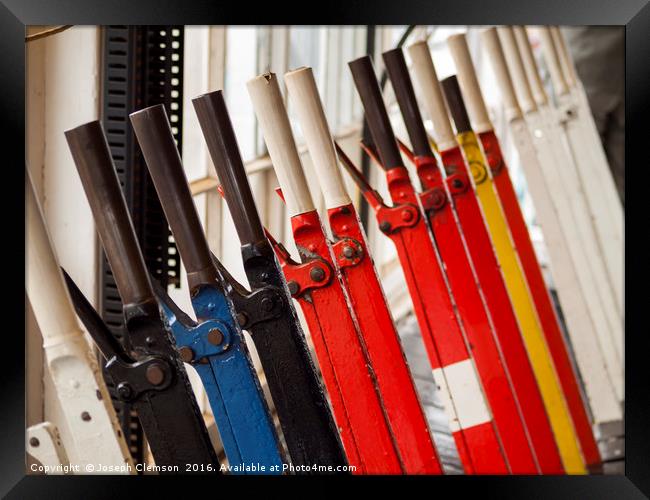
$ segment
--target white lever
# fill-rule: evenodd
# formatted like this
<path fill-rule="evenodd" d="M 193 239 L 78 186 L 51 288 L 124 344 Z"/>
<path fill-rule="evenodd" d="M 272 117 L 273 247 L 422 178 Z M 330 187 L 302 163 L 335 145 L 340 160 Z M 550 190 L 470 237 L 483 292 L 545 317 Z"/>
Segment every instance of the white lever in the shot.
<path fill-rule="evenodd" d="M 275 170 L 283 193 L 289 215 L 293 216 L 316 210 L 305 178 L 297 148 L 281 93 L 276 75 L 272 73 L 267 73 L 256 77 L 247 82 L 247 88 Z"/>
<path fill-rule="evenodd" d="M 121 467 L 120 472 L 126 473 L 133 472 L 133 464 L 107 389 L 101 377 L 96 357 L 89 345 L 77 320 L 72 302 L 49 237 L 31 179 L 26 174 L 25 185 L 25 196 L 27 201 L 26 282 L 27 294 L 42 335 L 44 352 L 48 367 L 72 440 L 67 446 L 70 457 L 78 465 L 101 463 Z"/>
<path fill-rule="evenodd" d="M 503 103 L 505 108 L 506 118 L 510 121 L 522 117 L 522 114 L 508 69 L 505 58 L 496 28 L 490 28 L 481 32 L 480 36 L 490 60 L 490 64 L 497 80 L 501 93 Z"/>
<path fill-rule="evenodd" d="M 307 67 L 294 70 L 286 73 L 284 78 L 289 96 L 293 104 L 316 172 L 327 209 L 351 204 L 351 200 L 346 190 L 338 165 L 338 161 L 332 138 L 313 74 L 312 69 Z"/>
<path fill-rule="evenodd" d="M 542 45 L 545 60 L 549 70 L 554 90 L 557 96 L 563 96 L 568 94 L 569 90 L 561 69 L 558 54 L 553 41 L 551 32 L 548 27 L 539 27 L 538 31 Z"/>
<path fill-rule="evenodd" d="M 535 101 L 528 83 L 522 59 L 517 47 L 512 28 L 505 26 L 498 28 L 498 32 L 509 71 L 521 109 L 524 113 L 528 113 L 537 109 Z"/>
<path fill-rule="evenodd" d="M 447 40 L 447 44 L 454 60 L 457 71 L 457 76 L 472 125 L 473 130 L 477 133 L 481 133 L 493 130 L 493 126 L 489 118 L 488 112 L 482 95 L 473 63 L 470 54 L 465 34 L 451 35 Z"/>
<path fill-rule="evenodd" d="M 571 88 L 575 87 L 577 83 L 577 76 L 574 64 L 571 58 L 565 39 L 558 26 L 550 27 L 551 34 L 560 63 L 563 75 L 568 86 Z"/>
<path fill-rule="evenodd" d="M 423 97 L 423 102 L 433 122 L 434 134 L 434 139 L 439 150 L 444 151 L 457 146 L 456 139 L 451 124 L 446 104 L 435 68 L 428 46 L 425 40 L 412 45 L 407 49 L 412 61 L 412 68 L 420 91 Z"/>
<path fill-rule="evenodd" d="M 544 87 L 531 45 L 524 27 L 516 25 L 513 29 L 517 46 L 523 62 L 526 75 L 535 101 L 538 106 L 543 106 L 548 104 L 548 97 Z"/>

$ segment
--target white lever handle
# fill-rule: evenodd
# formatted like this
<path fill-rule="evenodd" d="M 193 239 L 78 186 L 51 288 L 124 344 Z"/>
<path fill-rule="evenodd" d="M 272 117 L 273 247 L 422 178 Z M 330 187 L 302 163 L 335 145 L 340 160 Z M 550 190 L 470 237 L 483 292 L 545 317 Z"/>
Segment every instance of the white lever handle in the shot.
<path fill-rule="evenodd" d="M 575 87 L 577 80 L 577 74 L 565 40 L 558 26 L 550 28 L 552 37 L 559 59 L 563 75 L 568 86 L 571 88 Z"/>
<path fill-rule="evenodd" d="M 248 91 L 277 176 L 282 189 L 289 215 L 293 216 L 316 210 L 306 181 L 286 110 L 282 97 L 277 78 L 274 73 L 266 73 L 250 80 L 247 84 Z"/>
<path fill-rule="evenodd" d="M 457 71 L 457 76 L 472 125 L 475 132 L 480 133 L 493 130 L 493 126 L 489 118 L 488 112 L 482 95 L 473 63 L 469 51 L 465 34 L 451 35 L 447 40 L 448 47 L 454 60 Z"/>
<path fill-rule="evenodd" d="M 569 91 L 560 66 L 559 57 L 555 47 L 550 29 L 547 27 L 539 27 L 538 31 L 542 45 L 545 60 L 549 70 L 554 90 L 557 95 L 560 96 L 566 95 Z"/>
<path fill-rule="evenodd" d="M 481 37 L 484 47 L 490 58 L 490 64 L 497 80 L 501 93 L 506 114 L 506 118 L 510 121 L 522 117 L 522 112 L 519 105 L 515 91 L 508 69 L 503 50 L 498 35 L 496 28 L 490 28 L 481 32 Z"/>
<path fill-rule="evenodd" d="M 434 134 L 434 141 L 441 152 L 457 146 L 456 139 L 451 124 L 446 104 L 427 43 L 422 41 L 412 45 L 407 49 L 412 61 L 412 67 L 418 87 L 423 97 L 423 103 L 433 122 Z"/>
<path fill-rule="evenodd" d="M 542 106 L 548 104 L 548 97 L 543 85 L 539 71 L 532 48 L 525 29 L 523 26 L 515 26 L 513 29 L 516 42 L 519 52 L 523 62 L 526 75 L 534 98 L 537 105 Z"/>
<path fill-rule="evenodd" d="M 518 50 L 512 29 L 506 26 L 497 28 L 499 36 L 518 100 L 521 108 L 524 113 L 528 113 L 537 109 L 537 107 L 528 83 L 521 56 Z"/>
<path fill-rule="evenodd" d="M 41 209 L 36 197 L 35 192 L 31 179 L 27 173 L 25 182 L 26 200 L 27 200 L 26 283 L 27 294 L 43 337 L 43 346 L 46 347 L 82 337 L 83 333 L 78 323 L 75 312 L 46 227 Z"/>
<path fill-rule="evenodd" d="M 294 106 L 322 191 L 326 208 L 335 208 L 350 204 L 351 200 L 346 190 L 338 165 L 338 161 L 332 138 L 311 68 L 301 68 L 286 73 L 284 78 L 290 98 Z"/>

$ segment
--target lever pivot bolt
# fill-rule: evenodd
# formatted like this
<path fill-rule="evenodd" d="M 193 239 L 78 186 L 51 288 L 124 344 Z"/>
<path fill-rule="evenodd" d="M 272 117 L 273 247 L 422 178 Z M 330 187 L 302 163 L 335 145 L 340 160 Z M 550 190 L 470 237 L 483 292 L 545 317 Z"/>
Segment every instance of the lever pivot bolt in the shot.
<path fill-rule="evenodd" d="M 292 296 L 298 294 L 298 293 L 300 289 L 299 284 L 295 281 L 289 281 L 287 284 L 289 291 Z"/>
<path fill-rule="evenodd" d="M 310 273 L 310 277 L 313 281 L 318 282 L 322 282 L 325 278 L 325 271 L 320 267 L 315 267 L 311 269 Z"/>
<path fill-rule="evenodd" d="M 179 351 L 180 357 L 182 361 L 186 363 L 190 363 L 193 359 L 194 358 L 194 354 L 193 350 L 189 347 L 188 346 L 184 346 L 179 349 Z"/>
<path fill-rule="evenodd" d="M 164 371 L 161 365 L 156 363 L 150 365 L 146 370 L 146 378 L 151 384 L 156 386 L 162 384 L 163 380 L 164 382 L 165 375 Z"/>
<path fill-rule="evenodd" d="M 213 345 L 219 345 L 223 342 L 224 336 L 222 332 L 219 329 L 215 328 L 209 331 L 207 337 L 209 343 Z"/>

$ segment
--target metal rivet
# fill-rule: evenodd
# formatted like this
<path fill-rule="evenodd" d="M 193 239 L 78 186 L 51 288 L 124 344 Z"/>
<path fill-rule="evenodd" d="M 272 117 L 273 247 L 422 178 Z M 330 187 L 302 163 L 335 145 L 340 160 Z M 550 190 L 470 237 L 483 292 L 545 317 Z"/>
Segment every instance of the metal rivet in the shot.
<path fill-rule="evenodd" d="M 382 221 L 379 226 L 381 231 L 386 232 L 390 231 L 392 226 L 391 226 L 390 222 L 386 221 Z"/>
<path fill-rule="evenodd" d="M 347 246 L 344 246 L 342 252 L 345 258 L 352 259 L 355 255 L 356 253 L 353 247 L 345 245 Z"/>
<path fill-rule="evenodd" d="M 454 179 L 452 184 L 453 184 L 454 187 L 458 189 L 462 187 L 463 187 L 463 182 L 459 179 Z"/>
<path fill-rule="evenodd" d="M 29 443 L 32 447 L 37 447 L 40 445 L 40 441 L 35 437 L 31 437 L 33 438 L 30 438 Z"/>
<path fill-rule="evenodd" d="M 184 346 L 179 349 L 179 354 L 182 361 L 186 363 L 190 363 L 193 359 L 194 358 L 194 354 L 193 350 L 189 347 L 188 346 Z"/>
<path fill-rule="evenodd" d="M 160 385 L 164 381 L 165 375 L 164 371 L 161 365 L 157 364 L 152 364 L 147 367 L 145 374 L 148 381 L 153 385 Z"/>
<path fill-rule="evenodd" d="M 407 210 L 403 210 L 401 216 L 403 221 L 407 222 L 413 219 L 413 213 Z"/>
<path fill-rule="evenodd" d="M 217 328 L 213 328 L 208 332 L 207 339 L 210 344 L 215 345 L 219 345 L 223 342 L 224 336 L 222 332 L 218 329 Z"/>
<path fill-rule="evenodd" d="M 300 289 L 299 284 L 295 281 L 289 281 L 287 284 L 289 291 L 292 296 L 297 294 L 298 293 Z"/>
<path fill-rule="evenodd" d="M 317 248 L 315 244 L 310 244 L 308 247 L 309 251 L 314 252 L 315 252 Z"/>
<path fill-rule="evenodd" d="M 325 271 L 320 267 L 315 267 L 311 269 L 310 273 L 310 277 L 313 281 L 318 282 L 322 282 L 325 278 Z"/>
<path fill-rule="evenodd" d="M 237 321 L 240 327 L 244 327 L 247 324 L 248 320 L 248 316 L 243 312 L 239 312 L 236 316 Z"/>
<path fill-rule="evenodd" d="M 146 337 L 145 341 L 148 346 L 151 346 L 155 344 L 155 339 L 153 337 L 149 336 L 147 337 Z"/>
<path fill-rule="evenodd" d="M 129 399 L 132 393 L 132 389 L 130 385 L 126 383 L 120 383 L 117 388 L 117 391 L 120 398 L 125 399 Z"/>
<path fill-rule="evenodd" d="M 91 417 L 89 413 L 85 411 L 81 413 L 81 419 L 84 421 L 90 421 L 91 419 Z"/>

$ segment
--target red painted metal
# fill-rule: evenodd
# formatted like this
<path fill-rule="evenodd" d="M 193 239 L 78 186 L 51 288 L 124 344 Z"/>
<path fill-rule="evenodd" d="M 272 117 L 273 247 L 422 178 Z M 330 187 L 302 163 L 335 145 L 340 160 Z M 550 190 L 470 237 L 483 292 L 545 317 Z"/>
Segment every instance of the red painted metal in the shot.
<path fill-rule="evenodd" d="M 536 461 L 516 397 L 500 354 L 490 317 L 476 279 L 455 215 L 452 199 L 434 156 L 416 156 L 402 143 L 398 141 L 401 149 L 416 166 L 417 174 L 422 184 L 421 201 L 429 222 L 441 259 L 445 266 L 446 275 L 465 330 L 466 337 L 492 411 L 496 427 L 512 472 L 516 474 L 538 474 L 540 470 Z"/>
<path fill-rule="evenodd" d="M 442 468 L 406 362 L 399 339 L 371 258 L 367 246 L 364 234 L 353 205 L 349 204 L 327 210 L 330 227 L 337 242 L 333 246 L 339 269 L 353 309 L 370 359 L 387 416 L 406 471 L 410 474 L 442 474 Z M 415 218 L 415 214 L 407 212 L 407 217 Z"/>
<path fill-rule="evenodd" d="M 294 239 L 304 264 L 294 262 L 285 248 L 270 237 L 292 294 L 301 306 L 315 347 L 322 375 L 330 397 L 334 414 L 350 464 L 357 467 L 356 473 L 367 474 L 400 474 L 404 472 L 382 404 L 375 385 L 374 375 L 359 336 L 354 318 L 350 310 L 333 261 L 332 254 L 316 210 L 291 217 Z"/>
<path fill-rule="evenodd" d="M 498 195 L 504 210 L 508 224 L 541 324 L 564 394 L 580 444 L 585 461 L 590 466 L 596 466 L 602 462 L 580 391 L 576 376 L 550 295 L 545 283 L 535 252 L 507 167 L 503 158 L 498 140 L 493 130 L 478 134 L 488 161 Z"/>
<path fill-rule="evenodd" d="M 430 362 L 434 370 L 468 360 L 470 356 L 466 347 L 435 249 L 419 207 L 417 194 L 411 184 L 405 166 L 397 167 L 386 170 L 388 185 L 395 207 L 386 207 L 377 192 L 371 189 L 363 176 L 337 145 L 340 160 L 361 188 L 366 199 L 375 212 L 380 228 L 395 244 Z M 493 421 L 489 420 L 469 428 L 460 426 L 453 434 L 466 474 L 484 473 L 503 474 L 508 473 L 509 469 L 502 451 Z M 401 214 L 390 221 L 384 215 Z"/>
<path fill-rule="evenodd" d="M 530 438 L 539 464 L 543 474 L 563 474 L 564 470 L 541 394 L 523 340 L 516 317 L 479 203 L 471 183 L 470 169 L 463 158 L 460 148 L 457 146 L 440 152 L 441 162 L 446 174 L 445 182 L 452 196 L 454 205 L 471 259 L 485 299 L 491 314 L 503 360 L 509 373 Z M 427 179 L 420 179 L 426 186 Z"/>

